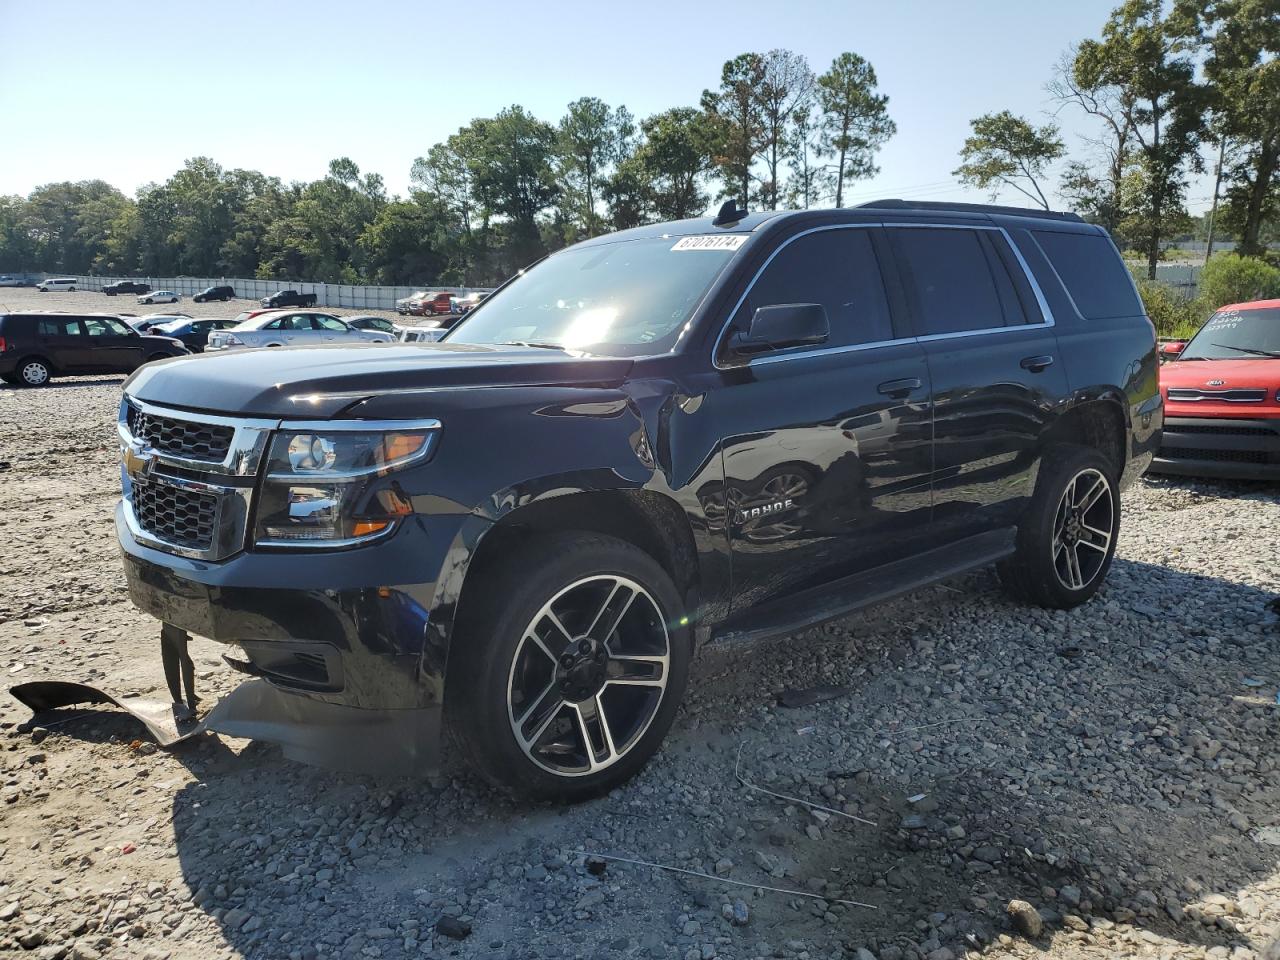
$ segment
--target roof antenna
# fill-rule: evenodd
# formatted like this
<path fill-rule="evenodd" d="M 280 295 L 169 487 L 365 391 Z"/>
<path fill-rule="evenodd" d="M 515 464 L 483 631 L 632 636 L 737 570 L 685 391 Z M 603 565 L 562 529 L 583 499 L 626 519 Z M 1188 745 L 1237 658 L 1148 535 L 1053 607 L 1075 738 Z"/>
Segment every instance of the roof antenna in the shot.
<path fill-rule="evenodd" d="M 736 204 L 736 199 L 730 199 L 722 205 L 716 217 L 713 221 L 713 226 L 727 226 L 735 224 L 746 216 L 748 212 L 747 210 L 738 210 Z"/>

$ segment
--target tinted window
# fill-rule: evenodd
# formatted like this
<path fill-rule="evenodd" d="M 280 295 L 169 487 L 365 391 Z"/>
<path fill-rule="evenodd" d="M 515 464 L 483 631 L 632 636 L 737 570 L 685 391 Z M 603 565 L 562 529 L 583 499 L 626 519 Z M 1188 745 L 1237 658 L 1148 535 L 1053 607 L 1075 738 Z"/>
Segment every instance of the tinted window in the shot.
<path fill-rule="evenodd" d="M 1081 315 L 1087 319 L 1097 319 L 1141 315 L 1144 309 L 1137 299 L 1131 278 L 1110 241 L 1100 235 L 1034 231 L 1034 236 L 1061 279 Z"/>
<path fill-rule="evenodd" d="M 826 308 L 831 334 L 826 347 L 891 340 L 894 336 L 880 268 L 868 229 L 850 228 L 819 231 L 798 237 L 778 251 L 750 290 L 734 319 L 735 329 L 746 329 L 756 309 L 771 305 L 802 303 L 820 303 Z"/>
<path fill-rule="evenodd" d="M 63 318 L 41 318 L 36 326 L 39 336 L 76 336 L 81 335 L 78 320 Z"/>
<path fill-rule="evenodd" d="M 911 228 L 895 230 L 898 249 L 905 262 L 905 278 L 914 297 L 920 336 L 988 329 L 1005 325 L 1005 315 L 991 268 L 991 260 L 978 231 L 962 229 Z"/>
<path fill-rule="evenodd" d="M 90 337 L 105 336 L 130 335 L 130 329 L 121 322 L 109 318 L 95 317 L 86 317 L 83 321 L 86 332 Z"/>

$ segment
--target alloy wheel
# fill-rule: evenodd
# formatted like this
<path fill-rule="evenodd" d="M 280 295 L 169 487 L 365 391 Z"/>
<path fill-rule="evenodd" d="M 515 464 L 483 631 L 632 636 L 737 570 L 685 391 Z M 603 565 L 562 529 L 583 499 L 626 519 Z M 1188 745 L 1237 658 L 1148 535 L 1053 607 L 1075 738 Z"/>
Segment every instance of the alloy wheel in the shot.
<path fill-rule="evenodd" d="M 665 695 L 670 669 L 670 637 L 663 613 L 650 593 L 634 580 L 618 575 L 599 575 L 578 580 L 559 591 L 534 615 L 517 645 L 509 673 L 507 692 L 508 719 L 519 748 L 538 766 L 558 776 L 575 777 L 598 773 L 623 759 L 643 737 L 657 713 Z"/>
<path fill-rule="evenodd" d="M 1102 472 L 1093 467 L 1078 472 L 1067 485 L 1055 514 L 1052 559 L 1056 574 L 1061 584 L 1069 590 L 1081 590 L 1093 582 L 1105 565 L 1114 532 L 1115 510 L 1111 483 Z"/>

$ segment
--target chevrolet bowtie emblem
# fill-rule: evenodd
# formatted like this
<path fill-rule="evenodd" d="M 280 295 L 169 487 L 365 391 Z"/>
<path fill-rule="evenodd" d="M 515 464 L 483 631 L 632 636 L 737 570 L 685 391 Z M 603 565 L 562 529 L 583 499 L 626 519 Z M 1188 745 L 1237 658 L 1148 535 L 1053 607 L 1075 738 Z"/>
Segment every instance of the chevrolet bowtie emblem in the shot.
<path fill-rule="evenodd" d="M 144 480 L 148 478 L 155 461 L 154 457 L 142 453 L 131 446 L 126 446 L 123 450 L 123 460 L 125 468 L 128 474 L 135 479 Z"/>

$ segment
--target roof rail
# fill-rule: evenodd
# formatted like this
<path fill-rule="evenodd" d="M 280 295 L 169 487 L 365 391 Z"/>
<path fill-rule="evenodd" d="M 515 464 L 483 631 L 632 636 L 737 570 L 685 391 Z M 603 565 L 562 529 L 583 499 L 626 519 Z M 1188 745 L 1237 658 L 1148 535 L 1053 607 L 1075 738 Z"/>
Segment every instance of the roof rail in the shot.
<path fill-rule="evenodd" d="M 1027 208 L 1010 206 L 934 201 L 910 201 L 899 199 L 884 199 L 858 204 L 857 208 L 908 209 L 947 211 L 966 213 L 1001 214 L 1054 219 L 1077 222 L 1085 222 L 1077 213 L 1052 211 L 1035 208 Z"/>

